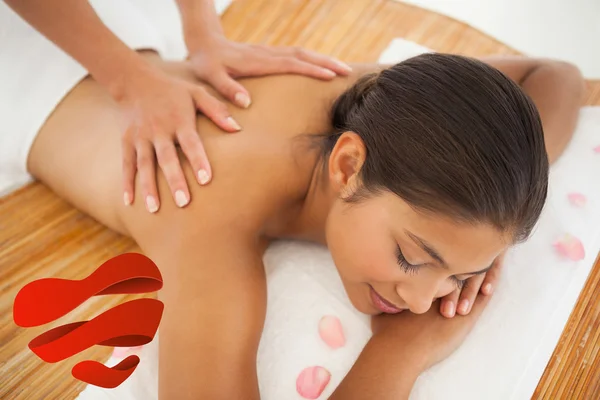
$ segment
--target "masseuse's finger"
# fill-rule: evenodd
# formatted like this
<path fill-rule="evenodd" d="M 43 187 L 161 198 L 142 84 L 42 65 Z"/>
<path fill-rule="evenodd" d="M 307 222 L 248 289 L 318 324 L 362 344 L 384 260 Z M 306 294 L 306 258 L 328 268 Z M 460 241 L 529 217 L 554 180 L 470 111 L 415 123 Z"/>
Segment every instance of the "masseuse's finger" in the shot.
<path fill-rule="evenodd" d="M 440 313 L 447 318 L 451 318 L 455 316 L 457 302 L 460 294 L 460 290 L 456 289 L 451 293 L 443 298 L 440 303 Z"/>
<path fill-rule="evenodd" d="M 471 308 L 474 303 L 475 299 L 478 294 L 485 277 L 485 273 L 480 275 L 476 275 L 468 279 L 468 285 L 462 289 L 457 305 L 457 313 L 462 315 L 466 315 L 470 312 Z"/>
<path fill-rule="evenodd" d="M 122 142 L 122 163 L 123 177 L 124 203 L 126 206 L 132 204 L 135 194 L 134 184 L 135 182 L 135 175 L 137 167 L 136 158 L 136 152 L 135 148 L 128 139 L 129 135 L 124 135 Z M 131 126 L 129 129 L 133 129 Z"/>
<path fill-rule="evenodd" d="M 164 175 L 176 203 L 180 207 L 185 207 L 189 202 L 190 197 L 188 188 L 173 141 L 168 138 L 156 137 L 154 144 L 158 163 Z"/>
<path fill-rule="evenodd" d="M 197 85 L 191 85 L 190 90 L 193 100 L 197 109 L 198 109 L 218 126 L 223 129 L 229 132 L 236 132 L 241 130 L 241 128 L 237 122 L 232 118 L 225 104 L 217 99 L 201 86 Z"/>
<path fill-rule="evenodd" d="M 249 95 L 245 88 L 228 74 L 224 68 L 207 76 L 208 83 L 214 88 L 223 96 L 240 107 L 247 108 L 250 106 L 251 102 Z"/>
<path fill-rule="evenodd" d="M 303 61 L 307 62 L 314 65 L 334 71 L 337 75 L 348 75 L 352 70 L 350 66 L 337 59 L 330 57 L 308 50 L 300 48 L 292 49 L 292 55 Z"/>
<path fill-rule="evenodd" d="M 157 193 L 156 185 L 155 162 L 154 150 L 151 142 L 144 140 L 139 140 L 136 147 L 137 153 L 137 168 L 139 172 L 141 188 L 147 210 L 152 213 L 157 212 L 160 206 Z"/>
<path fill-rule="evenodd" d="M 199 136 L 193 124 L 190 126 L 184 126 L 177 131 L 176 135 L 181 148 L 188 159 L 192 168 L 195 173 L 196 178 L 199 184 L 204 185 L 210 181 L 211 175 L 211 168 L 206 154 L 205 149 Z"/>
<path fill-rule="evenodd" d="M 327 80 L 333 79 L 336 75 L 336 73 L 329 69 L 318 66 L 302 60 L 293 56 L 282 56 L 278 57 L 274 57 L 263 61 L 257 61 L 265 64 L 264 67 L 263 74 L 274 74 L 276 73 L 281 74 L 286 73 L 303 75 L 313 77 L 318 79 Z"/>

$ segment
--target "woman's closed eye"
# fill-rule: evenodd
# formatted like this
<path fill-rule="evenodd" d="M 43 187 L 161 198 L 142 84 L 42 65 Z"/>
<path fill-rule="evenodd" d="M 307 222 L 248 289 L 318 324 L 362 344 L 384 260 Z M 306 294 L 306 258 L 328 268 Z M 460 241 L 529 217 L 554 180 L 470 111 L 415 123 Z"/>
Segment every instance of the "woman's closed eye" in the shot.
<path fill-rule="evenodd" d="M 416 274 L 421 266 L 419 265 L 415 265 L 408 262 L 403 254 L 399 245 L 398 244 L 396 254 L 397 262 L 403 269 L 405 273 L 410 274 Z M 468 278 L 463 280 L 460 279 L 455 276 L 451 276 L 450 278 L 454 283 L 456 285 L 457 289 L 461 290 L 466 287 Z"/>

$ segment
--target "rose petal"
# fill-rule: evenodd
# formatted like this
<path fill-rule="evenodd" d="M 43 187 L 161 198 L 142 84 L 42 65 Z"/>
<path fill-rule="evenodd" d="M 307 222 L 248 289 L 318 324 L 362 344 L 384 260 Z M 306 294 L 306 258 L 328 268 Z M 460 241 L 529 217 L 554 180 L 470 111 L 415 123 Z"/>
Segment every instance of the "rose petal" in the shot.
<path fill-rule="evenodd" d="M 115 347 L 112 354 L 112 357 L 117 358 L 125 358 L 130 355 L 138 353 L 144 347 L 142 346 L 136 346 L 132 347 Z"/>
<path fill-rule="evenodd" d="M 317 366 L 312 366 L 304 369 L 299 375 L 296 382 L 297 393 L 304 398 L 309 399 L 317 399 L 321 394 L 329 382 L 331 375 L 329 371 L 323 367 Z"/>
<path fill-rule="evenodd" d="M 585 256 L 585 251 L 582 242 L 577 238 L 569 234 L 566 234 L 552 244 L 555 248 L 561 255 L 570 259 L 576 261 L 582 260 Z"/>
<path fill-rule="evenodd" d="M 574 192 L 568 194 L 568 198 L 571 204 L 577 207 L 583 207 L 587 204 L 587 200 L 586 196 L 581 193 Z"/>
<path fill-rule="evenodd" d="M 600 153 L 600 145 L 599 145 L 595 147 L 594 146 L 593 151 L 596 153 Z"/>
<path fill-rule="evenodd" d="M 337 317 L 333 316 L 324 316 L 320 321 L 318 326 L 319 334 L 323 341 L 331 348 L 335 349 L 345 346 L 346 341 L 341 322 Z"/>

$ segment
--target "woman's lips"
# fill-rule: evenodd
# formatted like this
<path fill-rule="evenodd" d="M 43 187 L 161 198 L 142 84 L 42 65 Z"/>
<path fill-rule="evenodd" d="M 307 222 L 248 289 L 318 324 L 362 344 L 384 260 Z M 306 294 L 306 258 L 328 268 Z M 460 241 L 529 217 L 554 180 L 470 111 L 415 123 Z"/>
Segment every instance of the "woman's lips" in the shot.
<path fill-rule="evenodd" d="M 390 314 L 396 314 L 401 312 L 404 310 L 397 307 L 388 301 L 380 295 L 369 285 L 370 289 L 370 295 L 373 305 L 382 312 Z"/>

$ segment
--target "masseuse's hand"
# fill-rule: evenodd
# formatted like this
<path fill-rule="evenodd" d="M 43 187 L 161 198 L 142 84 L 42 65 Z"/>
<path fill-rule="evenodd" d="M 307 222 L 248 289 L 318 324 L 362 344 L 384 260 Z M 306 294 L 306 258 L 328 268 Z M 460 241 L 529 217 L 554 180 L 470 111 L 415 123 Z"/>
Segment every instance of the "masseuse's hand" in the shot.
<path fill-rule="evenodd" d="M 211 179 L 211 169 L 202 143 L 196 131 L 196 111 L 199 110 L 225 131 L 232 132 L 240 130 L 239 125 L 230 117 L 227 107 L 211 95 L 201 86 L 170 76 L 145 61 L 129 69 L 125 68 L 119 86 L 110 92 L 118 102 L 125 113 L 127 127 L 122 136 L 124 201 L 127 206 L 133 201 L 135 176 L 139 172 L 141 195 L 148 211 L 153 213 L 157 211 L 160 205 L 156 184 L 156 161 L 166 178 L 172 195 L 177 205 L 183 208 L 189 201 L 190 197 L 187 183 L 180 164 L 175 145 L 178 143 L 194 170 L 197 182 L 203 186 Z"/>
<path fill-rule="evenodd" d="M 212 178 L 212 171 L 202 143 L 196 131 L 196 110 L 199 110 L 225 131 L 234 132 L 241 129 L 237 122 L 231 117 L 225 104 L 211 95 L 202 86 L 168 76 L 156 68 L 146 64 L 145 68 L 139 67 L 124 80 L 122 94 L 115 96 L 128 116 L 128 127 L 123 136 L 122 144 L 123 154 L 124 201 L 127 205 L 133 200 L 135 176 L 139 172 L 143 198 L 149 212 L 156 212 L 161 205 L 156 186 L 156 168 L 154 157 L 165 176 L 176 204 L 183 208 L 190 200 L 189 190 L 174 146 L 177 142 L 194 170 L 197 182 L 203 186 Z M 228 41 L 218 34 L 212 35 L 207 34 L 195 42 L 194 51 L 190 57 L 191 66 L 197 77 L 211 85 L 226 98 L 243 108 L 250 107 L 250 94 L 233 78 L 281 73 L 298 73 L 322 79 L 330 79 L 339 74 L 348 74 L 350 68 L 334 59 L 304 50 L 248 45 Z"/>
<path fill-rule="evenodd" d="M 458 289 L 441 299 L 439 310 L 441 314 L 448 318 L 453 318 L 456 314 L 465 315 L 470 313 L 475 300 L 479 293 L 488 296 L 492 294 L 500 273 L 505 254 L 503 253 L 497 257 L 492 268 L 487 273 L 475 276 L 468 279 L 465 285 L 462 289 Z"/>
<path fill-rule="evenodd" d="M 239 43 L 228 40 L 221 34 L 205 35 L 190 44 L 190 60 L 192 64 L 192 68 L 199 79 L 207 82 L 224 97 L 241 107 L 245 108 L 249 106 L 251 102 L 250 93 L 233 78 L 289 73 L 305 75 L 319 79 L 328 80 L 333 78 L 337 75 L 347 75 L 351 70 L 349 66 L 333 58 L 304 49 L 287 47 L 276 47 Z"/>

